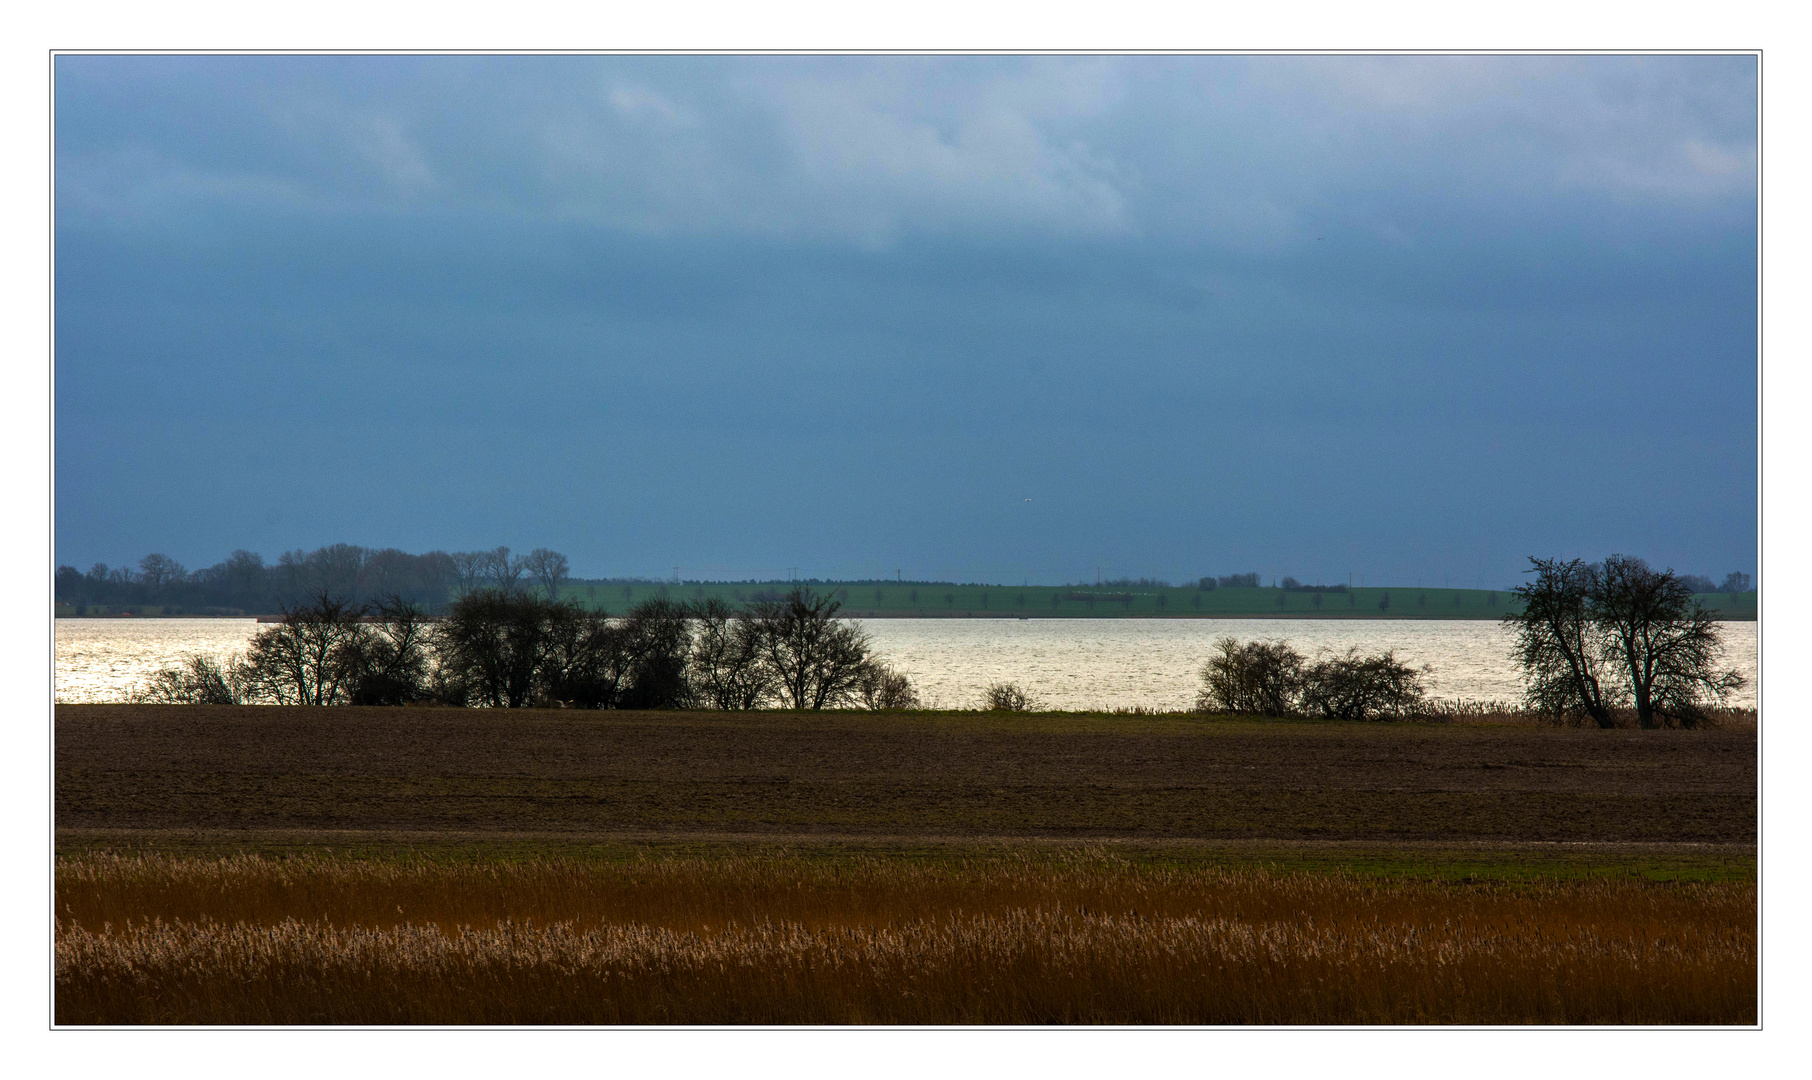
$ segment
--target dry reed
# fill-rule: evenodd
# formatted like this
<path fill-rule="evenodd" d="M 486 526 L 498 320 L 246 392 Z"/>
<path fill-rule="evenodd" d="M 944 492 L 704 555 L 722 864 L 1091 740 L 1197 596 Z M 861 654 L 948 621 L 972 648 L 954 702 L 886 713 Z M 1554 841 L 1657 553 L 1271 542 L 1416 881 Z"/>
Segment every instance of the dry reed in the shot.
<path fill-rule="evenodd" d="M 1437 699 L 1421 703 L 1412 717 L 1429 723 L 1535 725 L 1555 727 L 1591 727 L 1595 724 L 1586 716 L 1556 716 L 1532 711 L 1517 703 L 1492 700 Z M 1758 713 L 1754 708 L 1730 707 L 1706 708 L 1703 727 L 1722 730 L 1751 731 L 1756 730 Z M 1611 709 L 1611 716 L 1617 727 L 1634 729 L 1639 726 L 1636 710 L 1632 709 Z"/>
<path fill-rule="evenodd" d="M 614 864 L 552 861 L 441 866 L 328 858 L 281 859 L 87 856 L 58 864 L 55 1008 L 59 1024 L 155 1024 L 780 1024 L 1753 1023 L 1757 1012 L 1754 884 L 1667 884 L 1622 880 L 1469 885 L 1324 874 L 1139 866 L 1088 851 L 1050 858 L 999 858 L 937 863 L 865 858 L 661 858 Z"/>

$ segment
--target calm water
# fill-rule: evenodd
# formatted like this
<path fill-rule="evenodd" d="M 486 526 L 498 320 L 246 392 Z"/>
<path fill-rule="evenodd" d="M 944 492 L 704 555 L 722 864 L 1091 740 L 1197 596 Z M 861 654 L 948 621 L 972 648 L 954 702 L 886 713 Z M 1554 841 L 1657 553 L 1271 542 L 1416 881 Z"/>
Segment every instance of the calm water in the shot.
<path fill-rule="evenodd" d="M 1479 700 L 1516 698 L 1521 688 L 1509 654 L 1509 640 L 1497 623 L 1477 621 L 1133 620 L 882 619 L 863 622 L 880 656 L 912 677 L 928 705 L 956 708 L 977 706 L 984 686 L 1002 680 L 1018 681 L 1050 708 L 1073 709 L 1136 706 L 1185 709 L 1193 702 L 1201 666 L 1219 637 L 1286 639 L 1305 655 L 1357 646 L 1363 653 L 1393 649 L 1402 660 L 1434 668 L 1431 683 L 1435 696 Z M 56 701 L 119 701 L 158 667 L 192 651 L 223 657 L 244 648 L 259 627 L 253 619 L 56 619 Z M 1723 623 L 1727 659 L 1749 682 L 1734 704 L 1754 706 L 1757 647 L 1756 622 Z"/>

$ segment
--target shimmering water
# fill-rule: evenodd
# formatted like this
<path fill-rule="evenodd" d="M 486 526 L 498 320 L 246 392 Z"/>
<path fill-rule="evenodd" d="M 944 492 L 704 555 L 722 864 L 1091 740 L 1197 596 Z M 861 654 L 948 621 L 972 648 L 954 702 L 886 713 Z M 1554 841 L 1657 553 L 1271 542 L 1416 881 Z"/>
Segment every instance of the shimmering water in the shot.
<path fill-rule="evenodd" d="M 880 619 L 863 622 L 878 655 L 912 676 L 928 706 L 975 707 L 988 683 L 1006 680 L 1020 683 L 1048 707 L 1064 709 L 1129 707 L 1186 708 L 1193 702 L 1201 666 L 1219 637 L 1286 639 L 1307 656 L 1356 647 L 1368 653 L 1392 649 L 1403 661 L 1432 667 L 1431 688 L 1437 697 L 1475 700 L 1513 700 L 1521 692 L 1506 633 L 1495 622 L 1469 621 Z M 59 619 L 56 624 L 56 696 L 59 701 L 118 701 L 157 668 L 189 652 L 224 656 L 244 648 L 259 627 L 252 619 Z M 1757 657 L 1757 623 L 1723 623 L 1727 659 L 1749 682 L 1733 703 L 1753 707 Z"/>

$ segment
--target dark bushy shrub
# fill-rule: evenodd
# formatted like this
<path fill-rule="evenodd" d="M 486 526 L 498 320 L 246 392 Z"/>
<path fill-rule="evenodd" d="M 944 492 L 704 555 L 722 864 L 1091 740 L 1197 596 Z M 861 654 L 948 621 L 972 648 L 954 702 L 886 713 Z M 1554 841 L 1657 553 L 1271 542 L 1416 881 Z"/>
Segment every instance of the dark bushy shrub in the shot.
<path fill-rule="evenodd" d="M 1203 683 L 1195 707 L 1202 712 L 1283 716 L 1291 714 L 1302 677 L 1303 657 L 1285 642 L 1240 642 L 1230 636 L 1216 642 L 1217 654 L 1208 661 L 1201 672 Z"/>
<path fill-rule="evenodd" d="M 908 676 L 877 660 L 870 659 L 858 681 L 858 695 L 864 706 L 872 711 L 918 709 L 920 700 L 916 690 Z"/>
<path fill-rule="evenodd" d="M 1414 669 L 1398 660 L 1390 650 L 1375 656 L 1360 655 L 1356 649 L 1306 665 L 1303 657 L 1286 642 L 1240 641 L 1229 636 L 1216 643 L 1216 654 L 1204 665 L 1196 706 L 1198 712 L 1274 716 L 1309 714 L 1335 719 L 1370 720 L 1416 716 L 1424 699 L 1423 679 L 1429 669 Z"/>
<path fill-rule="evenodd" d="M 191 654 L 176 664 L 158 671 L 132 694 L 131 700 L 142 703 L 171 704 L 211 704 L 234 705 L 242 703 L 246 700 L 244 663 L 236 656 L 224 664 L 207 655 Z"/>
<path fill-rule="evenodd" d="M 1000 682 L 990 685 L 984 692 L 984 708 L 989 711 L 1025 712 L 1035 710 L 1038 704 L 1026 690 L 1014 682 Z"/>
<path fill-rule="evenodd" d="M 1391 650 L 1375 656 L 1361 656 L 1355 647 L 1345 654 L 1317 661 L 1303 672 L 1300 706 L 1303 711 L 1334 719 L 1370 720 L 1413 716 L 1424 701 L 1425 691 L 1422 680 L 1428 669 L 1415 669 L 1397 660 Z"/>

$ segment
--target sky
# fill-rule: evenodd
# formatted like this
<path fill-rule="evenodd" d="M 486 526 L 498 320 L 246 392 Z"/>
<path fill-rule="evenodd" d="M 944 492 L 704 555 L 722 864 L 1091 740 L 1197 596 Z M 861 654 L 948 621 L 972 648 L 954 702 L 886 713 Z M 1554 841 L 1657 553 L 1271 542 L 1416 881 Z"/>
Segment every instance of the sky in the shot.
<path fill-rule="evenodd" d="M 1244 572 L 1314 581 L 1505 588 L 1531 557 L 1635 554 L 1687 573 L 1754 572 L 1757 540 L 1757 67 L 1753 56 L 334 57 L 61 56 L 55 60 L 55 555 L 60 564 L 129 563 L 154 550 L 199 568 L 240 547 L 265 554 L 340 542 L 409 550 L 554 547 L 580 576 L 905 578 L 1040 583 Z"/>

